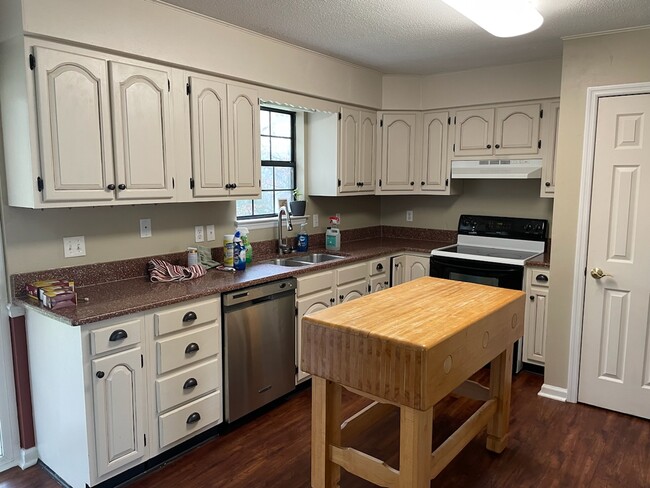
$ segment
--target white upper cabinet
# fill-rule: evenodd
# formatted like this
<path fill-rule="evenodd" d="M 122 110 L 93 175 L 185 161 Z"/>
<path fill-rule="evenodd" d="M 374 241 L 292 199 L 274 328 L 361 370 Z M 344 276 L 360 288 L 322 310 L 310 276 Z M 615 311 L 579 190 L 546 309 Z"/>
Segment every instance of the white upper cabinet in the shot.
<path fill-rule="evenodd" d="M 33 52 L 38 62 L 35 67 L 35 83 L 38 111 L 38 122 L 40 138 L 41 165 L 43 184 L 43 202 L 51 202 L 83 200 L 91 202 L 113 200 L 114 192 L 107 187 L 115 184 L 113 163 L 107 66 L 106 60 L 49 49 L 36 47 Z"/>
<path fill-rule="evenodd" d="M 382 117 L 382 140 L 381 171 L 379 186 L 381 192 L 400 191 L 411 191 L 415 190 L 416 138 L 416 122 L 418 113 L 384 113 Z"/>
<path fill-rule="evenodd" d="M 235 85 L 227 85 L 228 106 L 229 174 L 229 188 L 231 196 L 258 196 L 261 190 L 260 179 L 261 173 L 260 150 L 260 119 L 258 94 L 257 89 Z"/>
<path fill-rule="evenodd" d="M 423 114 L 423 140 L 422 167 L 420 186 L 422 191 L 431 192 L 445 192 L 449 182 L 447 150 L 449 112 L 428 112 Z"/>
<path fill-rule="evenodd" d="M 559 122 L 560 110 L 560 105 L 559 101 L 554 101 L 547 104 L 544 113 L 544 119 L 546 123 L 545 137 L 546 143 L 543 149 L 544 153 L 541 184 L 541 197 L 554 197 L 555 179 L 557 151 L 557 143 Z"/>
<path fill-rule="evenodd" d="M 117 195 L 117 199 L 170 199 L 174 196 L 172 179 L 173 175 L 171 122 L 169 93 L 170 89 L 170 73 L 167 67 L 149 67 L 109 61 L 113 115 Z"/>
<path fill-rule="evenodd" d="M 467 159 L 472 157 L 497 158 L 501 156 L 511 156 L 532 157 L 539 154 L 541 144 L 540 135 L 540 118 L 541 104 L 537 104 L 498 106 L 491 108 L 479 108 L 459 110 L 455 112 L 455 134 L 454 143 L 452 148 L 453 156 Z"/>
<path fill-rule="evenodd" d="M 373 112 L 359 111 L 359 122 L 358 145 L 359 149 L 357 177 L 359 184 L 359 191 L 365 193 L 370 192 L 374 193 L 376 186 L 376 179 L 375 175 L 377 147 L 377 114 Z"/>

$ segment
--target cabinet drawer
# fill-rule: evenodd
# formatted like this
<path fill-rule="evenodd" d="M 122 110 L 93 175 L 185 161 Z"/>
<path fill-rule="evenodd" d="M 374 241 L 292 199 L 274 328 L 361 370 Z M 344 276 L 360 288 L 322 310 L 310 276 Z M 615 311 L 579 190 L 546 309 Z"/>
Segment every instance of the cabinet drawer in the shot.
<path fill-rule="evenodd" d="M 181 330 L 192 326 L 204 324 L 217 320 L 220 314 L 220 303 L 218 298 L 205 300 L 168 308 L 158 312 L 153 313 L 154 327 L 154 332 L 156 336 L 163 335 L 172 332 Z"/>
<path fill-rule="evenodd" d="M 386 273 L 389 269 L 389 257 L 382 257 L 384 258 L 379 258 L 369 261 L 368 266 L 368 276 L 374 276 Z"/>
<path fill-rule="evenodd" d="M 141 341 L 141 335 L 142 317 L 130 321 L 117 323 L 112 326 L 103 327 L 90 332 L 90 336 L 91 354 L 94 355 L 136 344 Z"/>
<path fill-rule="evenodd" d="M 356 264 L 344 267 L 336 270 L 337 285 L 341 285 L 355 281 L 366 279 L 368 275 L 368 263 L 366 262 Z"/>
<path fill-rule="evenodd" d="M 186 402 L 197 398 L 213 390 L 221 389 L 221 372 L 220 359 L 218 356 L 207 362 L 164 377 L 155 381 L 156 387 L 157 411 L 159 413 Z"/>
<path fill-rule="evenodd" d="M 162 374 L 177 368 L 188 365 L 217 354 L 221 349 L 221 330 L 216 322 L 213 325 L 190 331 L 165 339 L 158 340 L 156 344 L 157 348 L 157 373 Z"/>
<path fill-rule="evenodd" d="M 222 419 L 222 407 L 221 392 L 217 391 L 159 417 L 159 441 L 161 449 L 201 429 Z"/>
<path fill-rule="evenodd" d="M 298 283 L 297 288 L 297 296 L 303 296 L 325 290 L 330 290 L 333 285 L 333 271 L 326 271 L 308 275 L 297 279 Z"/>
<path fill-rule="evenodd" d="M 530 277 L 530 281 L 531 285 L 539 286 L 548 287 L 550 282 L 550 270 L 546 269 L 534 268 L 529 269 Z"/>

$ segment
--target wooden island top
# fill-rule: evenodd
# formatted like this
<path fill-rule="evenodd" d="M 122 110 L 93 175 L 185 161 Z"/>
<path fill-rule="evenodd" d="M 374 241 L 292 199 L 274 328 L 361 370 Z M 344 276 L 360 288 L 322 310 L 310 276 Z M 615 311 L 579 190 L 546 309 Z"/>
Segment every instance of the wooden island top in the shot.
<path fill-rule="evenodd" d="M 304 317 L 302 321 L 302 347 L 301 368 L 313 375 L 312 426 L 312 487 L 331 488 L 338 486 L 339 471 L 341 467 L 380 486 L 417 488 L 428 487 L 430 482 L 473 437 L 487 426 L 488 434 L 487 449 L 500 453 L 507 445 L 513 343 L 523 335 L 524 292 L 426 276 Z M 400 407 L 400 471 L 374 458 L 342 444 L 342 428 L 357 433 L 370 426 L 374 420 L 394 407 Z M 433 406 L 453 391 L 485 402 L 474 415 L 432 454 L 431 447 Z M 373 404 L 341 425 L 340 410 L 340 387 L 375 400 Z M 486 387 L 466 380 L 487 363 L 491 363 L 490 386 Z"/>

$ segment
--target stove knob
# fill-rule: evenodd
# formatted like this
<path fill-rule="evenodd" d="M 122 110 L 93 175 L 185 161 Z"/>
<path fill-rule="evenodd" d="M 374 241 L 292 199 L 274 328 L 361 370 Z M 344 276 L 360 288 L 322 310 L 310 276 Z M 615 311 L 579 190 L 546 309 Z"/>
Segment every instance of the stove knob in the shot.
<path fill-rule="evenodd" d="M 477 226 L 477 222 L 476 221 L 472 221 L 472 227 L 476 227 Z"/>
<path fill-rule="evenodd" d="M 532 230 L 533 228 L 531 224 L 527 224 L 524 226 L 524 230 L 527 232 L 533 231 Z"/>

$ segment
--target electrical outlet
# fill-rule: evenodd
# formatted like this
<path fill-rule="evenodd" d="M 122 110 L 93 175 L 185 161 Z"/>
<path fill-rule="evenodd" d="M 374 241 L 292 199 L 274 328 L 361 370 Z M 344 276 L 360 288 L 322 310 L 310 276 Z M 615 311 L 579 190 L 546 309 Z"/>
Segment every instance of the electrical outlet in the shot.
<path fill-rule="evenodd" d="M 339 220 L 339 226 L 341 222 L 341 218 L 340 213 L 336 213 L 335 215 Z"/>
<path fill-rule="evenodd" d="M 319 227 L 319 218 L 318 214 L 313 214 L 312 218 L 313 220 L 313 227 L 315 228 Z"/>
<path fill-rule="evenodd" d="M 204 242 L 205 238 L 204 233 L 204 227 L 202 226 L 195 226 L 195 242 Z"/>
<path fill-rule="evenodd" d="M 140 237 L 143 238 L 148 238 L 152 236 L 151 221 L 151 219 L 146 218 L 148 219 L 140 219 Z"/>
<path fill-rule="evenodd" d="M 215 232 L 215 226 L 213 225 L 207 225 L 206 228 L 206 241 L 213 241 L 216 239 Z"/>
<path fill-rule="evenodd" d="M 85 242 L 84 236 L 77 236 L 73 237 L 63 237 L 64 251 L 64 257 L 68 258 L 71 257 L 78 257 L 86 255 Z"/>
<path fill-rule="evenodd" d="M 411 210 L 407 210 L 406 213 L 406 221 L 408 222 L 412 222 L 413 220 L 413 211 Z"/>

